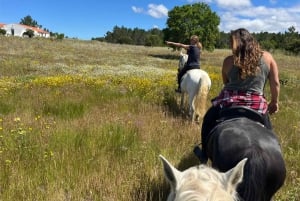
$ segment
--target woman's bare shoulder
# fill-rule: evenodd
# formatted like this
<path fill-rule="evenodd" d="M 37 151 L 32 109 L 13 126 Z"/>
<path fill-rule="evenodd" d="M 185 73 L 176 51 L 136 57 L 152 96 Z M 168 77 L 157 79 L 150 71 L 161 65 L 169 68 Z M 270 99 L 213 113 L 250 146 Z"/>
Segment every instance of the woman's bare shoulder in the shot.
<path fill-rule="evenodd" d="M 273 58 L 272 54 L 271 53 L 267 51 L 263 51 L 263 58 L 267 60 L 272 60 Z"/>
<path fill-rule="evenodd" d="M 268 65 L 269 66 L 273 63 L 275 63 L 275 61 L 271 53 L 266 51 L 264 51 L 263 54 L 263 56 L 262 56 L 264 60 Z"/>

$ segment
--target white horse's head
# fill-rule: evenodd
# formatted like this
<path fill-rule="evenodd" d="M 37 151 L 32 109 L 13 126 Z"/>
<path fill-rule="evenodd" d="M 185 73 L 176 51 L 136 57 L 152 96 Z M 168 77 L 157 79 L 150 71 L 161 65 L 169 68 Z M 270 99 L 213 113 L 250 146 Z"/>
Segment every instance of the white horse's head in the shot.
<path fill-rule="evenodd" d="M 180 52 L 180 55 L 178 67 L 180 70 L 183 69 L 183 68 L 186 63 L 188 59 L 188 55 L 184 53 Z"/>
<path fill-rule="evenodd" d="M 169 183 L 171 187 L 171 191 L 168 197 L 168 201 L 186 201 L 190 200 L 205 201 L 234 201 L 238 200 L 236 190 L 238 184 L 242 182 L 244 170 L 244 166 L 246 163 L 247 159 L 244 159 L 238 163 L 235 167 L 225 173 L 221 173 L 214 169 L 205 165 L 201 165 L 194 167 L 192 167 L 182 172 L 178 170 L 172 165 L 162 156 L 160 154 L 160 157 L 163 163 L 164 170 L 164 174 L 166 179 Z"/>

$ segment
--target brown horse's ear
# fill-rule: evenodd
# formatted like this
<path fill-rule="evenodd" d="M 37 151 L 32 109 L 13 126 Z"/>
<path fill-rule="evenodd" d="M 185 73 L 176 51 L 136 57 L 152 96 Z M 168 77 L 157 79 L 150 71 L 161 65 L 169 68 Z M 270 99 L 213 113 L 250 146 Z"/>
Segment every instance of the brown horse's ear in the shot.
<path fill-rule="evenodd" d="M 225 177 L 228 185 L 227 188 L 229 188 L 236 189 L 238 185 L 239 184 L 243 181 L 244 167 L 247 161 L 247 158 L 241 160 L 235 167 L 229 170 L 225 173 Z"/>
<path fill-rule="evenodd" d="M 178 178 L 181 172 L 177 170 L 174 166 L 169 163 L 167 159 L 166 159 L 161 155 L 159 155 L 160 158 L 163 164 L 164 174 L 164 175 L 166 179 L 170 185 L 171 186 L 171 190 L 175 190 L 177 184 Z"/>

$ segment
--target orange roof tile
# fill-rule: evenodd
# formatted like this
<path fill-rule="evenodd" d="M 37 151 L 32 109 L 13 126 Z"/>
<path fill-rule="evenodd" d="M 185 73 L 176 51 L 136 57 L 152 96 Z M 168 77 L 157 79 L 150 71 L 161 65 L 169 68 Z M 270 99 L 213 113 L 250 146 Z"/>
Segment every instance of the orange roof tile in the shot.
<path fill-rule="evenodd" d="M 37 27 L 27 26 L 29 25 L 18 24 L 28 29 L 29 29 L 33 30 L 39 33 L 50 33 Z"/>

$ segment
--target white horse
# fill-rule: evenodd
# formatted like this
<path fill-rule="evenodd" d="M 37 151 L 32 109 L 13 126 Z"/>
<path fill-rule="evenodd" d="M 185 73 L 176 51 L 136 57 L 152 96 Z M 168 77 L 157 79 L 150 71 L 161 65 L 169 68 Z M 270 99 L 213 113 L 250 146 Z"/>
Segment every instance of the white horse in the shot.
<path fill-rule="evenodd" d="M 236 191 L 238 184 L 242 182 L 243 178 L 244 170 L 244 166 L 247 160 L 246 158 L 239 162 L 235 167 L 224 173 L 222 173 L 212 168 L 205 165 L 201 165 L 190 168 L 182 172 L 178 170 L 172 165 L 161 155 L 160 156 L 163 163 L 164 175 L 171 187 L 170 192 L 167 201 L 231 201 L 238 201 L 238 195 Z"/>
<path fill-rule="evenodd" d="M 183 76 L 180 83 L 181 91 L 181 101 L 180 106 L 183 110 L 185 106 L 184 99 L 187 93 L 188 97 L 189 114 L 190 116 L 192 121 L 199 121 L 199 117 L 203 117 L 206 111 L 206 102 L 209 90 L 210 90 L 211 86 L 211 80 L 207 72 L 201 69 L 194 69 L 187 71 Z M 188 57 L 188 55 L 181 52 L 180 54 L 179 65 L 179 70 L 181 70 L 184 66 L 187 61 Z"/>

